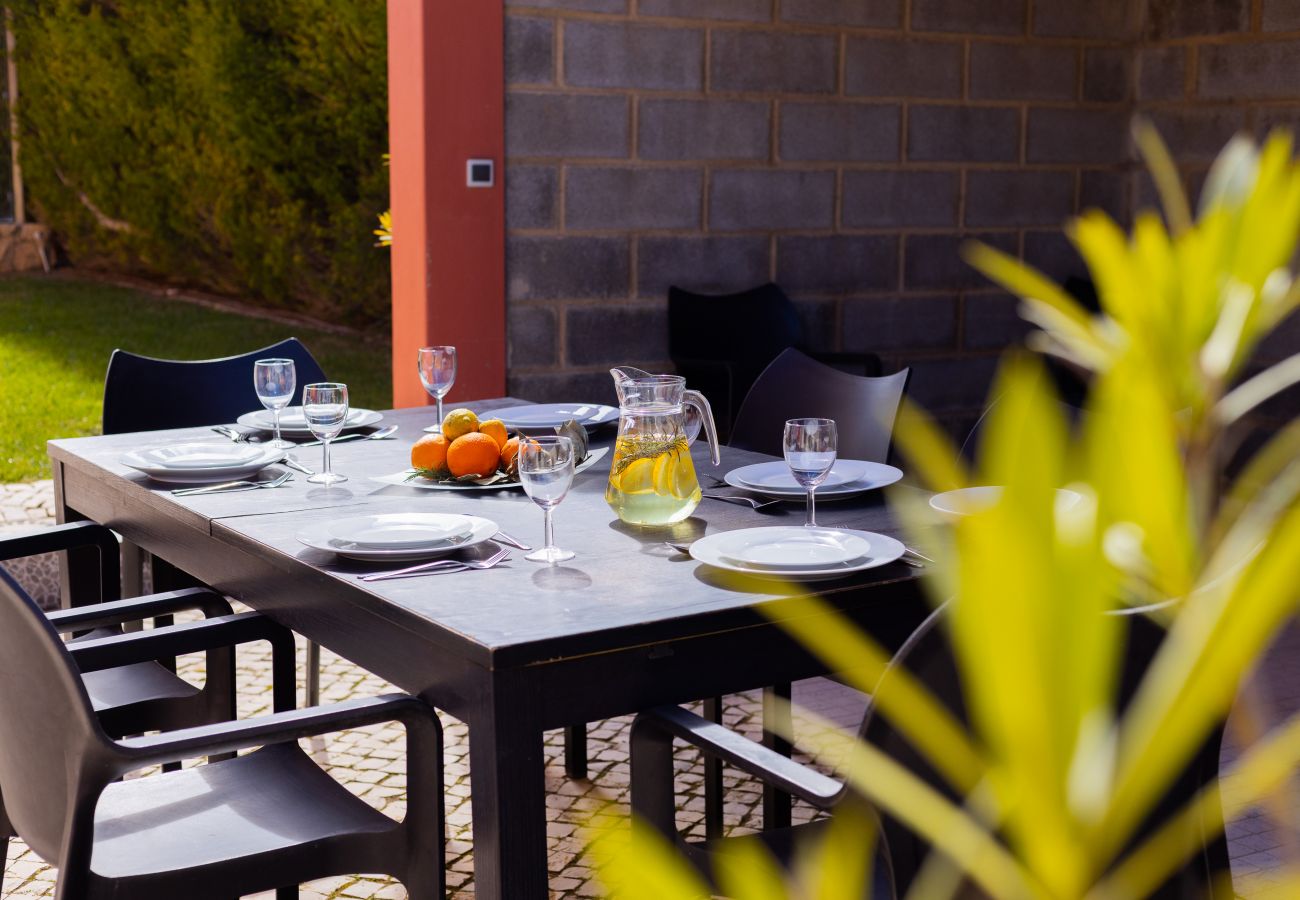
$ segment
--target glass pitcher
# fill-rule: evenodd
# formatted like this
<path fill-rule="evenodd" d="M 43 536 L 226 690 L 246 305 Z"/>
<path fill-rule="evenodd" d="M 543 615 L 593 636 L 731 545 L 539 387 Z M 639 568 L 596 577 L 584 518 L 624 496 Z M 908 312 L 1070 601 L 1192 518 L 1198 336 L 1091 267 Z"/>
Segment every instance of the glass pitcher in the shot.
<path fill-rule="evenodd" d="M 690 453 L 686 427 L 686 409 L 696 411 L 709 441 L 713 465 L 721 463 L 712 411 L 704 395 L 686 389 L 684 377 L 667 375 L 629 375 L 627 369 L 612 369 L 620 404 L 620 421 L 605 499 L 623 521 L 633 524 L 655 526 L 674 524 L 688 517 L 700 503 L 701 492 Z"/>

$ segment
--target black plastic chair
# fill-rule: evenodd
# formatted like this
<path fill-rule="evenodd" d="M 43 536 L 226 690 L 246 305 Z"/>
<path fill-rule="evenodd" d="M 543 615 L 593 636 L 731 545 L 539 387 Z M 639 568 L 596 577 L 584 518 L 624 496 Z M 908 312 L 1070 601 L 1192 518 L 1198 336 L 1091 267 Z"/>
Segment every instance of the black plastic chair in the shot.
<path fill-rule="evenodd" d="M 105 379 L 102 428 L 104 434 L 232 423 L 242 414 L 261 409 L 253 384 L 253 366 L 257 359 L 276 357 L 295 360 L 297 387 L 291 405 L 301 403 L 302 388 L 307 384 L 327 380 L 320 366 L 299 339 L 291 337 L 270 346 L 241 355 L 209 360 L 185 361 L 150 358 L 116 348 L 111 355 Z"/>
<path fill-rule="evenodd" d="M 888 376 L 870 377 L 851 375 L 813 359 L 796 349 L 787 349 L 780 353 L 761 373 L 746 396 L 735 419 L 729 442 L 731 446 L 781 457 L 783 453 L 782 440 L 785 420 L 798 417 L 821 417 L 834 419 L 837 424 L 839 457 L 884 463 L 888 456 L 894 421 L 911 372 L 906 368 Z"/>
<path fill-rule="evenodd" d="M 689 843 L 677 833 L 675 817 L 673 742 L 676 738 L 703 751 L 707 759 L 719 759 L 770 786 L 832 814 L 842 804 L 866 802 L 845 785 L 714 722 L 673 705 L 641 713 L 633 722 L 631 733 L 631 798 L 633 812 L 670 840 L 710 879 L 716 858 L 735 844 L 729 837 Z M 889 690 L 891 674 L 903 667 L 963 723 L 968 723 L 963 693 L 946 631 L 941 626 L 943 607 L 929 616 L 898 651 L 878 686 L 878 693 Z M 1226 838 L 1220 829 L 1153 896 L 1168 900 L 1190 897 L 1232 898 Z M 900 821 L 882 814 L 880 850 L 887 879 L 878 879 L 864 896 L 906 896 L 930 850 L 930 845 Z M 1214 730 L 1138 831 L 1135 843 L 1153 832 L 1218 777 L 1222 726 Z M 892 723 L 869 705 L 858 735 L 956 803 L 962 800 Z M 1121 710 L 1129 702 L 1163 638 L 1163 630 L 1139 612 L 1122 615 L 1128 627 L 1125 658 L 1118 693 Z M 804 825 L 765 830 L 758 835 L 779 858 L 789 863 L 801 839 L 812 835 L 825 824 L 823 820 Z M 954 896 L 984 896 L 974 889 Z"/>
<path fill-rule="evenodd" d="M 213 647 L 207 653 L 207 676 L 204 688 L 197 688 L 175 675 L 174 660 L 150 661 L 88 673 L 84 678 L 86 693 L 105 730 L 116 736 L 196 726 L 231 719 L 235 714 L 234 673 L 233 655 L 229 647 Z M 72 597 L 74 608 L 46 613 L 48 620 L 59 633 L 78 634 L 73 643 L 122 633 L 124 627 L 148 618 L 171 616 L 182 611 L 200 611 L 207 618 L 231 615 L 231 607 L 224 597 L 204 588 L 191 588 L 124 600 L 119 597 L 118 543 L 109 528 L 89 522 L 76 522 L 52 527 L 29 535 L 0 539 L 0 561 L 80 548 L 96 548 L 100 565 L 98 593 L 91 597 Z M 288 660 L 287 678 L 282 665 L 275 684 L 276 691 L 288 691 L 289 708 L 292 704 L 294 677 L 292 640 L 276 650 Z"/>
<path fill-rule="evenodd" d="M 59 868 L 58 899 L 220 900 L 275 888 L 278 898 L 296 897 L 300 882 L 341 874 L 380 872 L 401 879 L 417 900 L 444 895 L 441 728 L 431 709 L 414 697 L 393 695 L 115 741 L 100 727 L 80 675 L 253 639 L 292 640 L 286 632 L 254 612 L 224 616 L 196 623 L 63 645 L 50 622 L 7 574 L 0 575 L 0 787 L 6 803 L 0 834 L 20 836 L 38 855 Z M 405 821 L 397 823 L 367 806 L 322 771 L 298 746 L 299 739 L 390 721 L 400 721 L 407 731 L 409 799 Z M 119 781 L 125 774 L 162 763 L 225 755 L 258 746 L 258 751 L 160 775 Z"/>
<path fill-rule="evenodd" d="M 293 359 L 296 371 L 296 389 L 290 405 L 300 404 L 304 385 L 327 380 L 323 370 L 303 343 L 293 336 L 272 345 L 237 356 L 206 360 L 186 361 L 151 358 L 116 348 L 111 355 L 105 379 L 102 430 L 106 434 L 233 423 L 240 415 L 263 408 L 252 383 L 255 360 L 272 357 Z M 156 558 L 152 561 L 155 588 L 178 588 L 199 585 L 199 581 Z M 136 546 L 123 543 L 123 553 L 129 593 L 139 590 L 144 557 Z M 306 705 L 315 705 L 319 699 L 319 646 L 308 643 Z"/>
<path fill-rule="evenodd" d="M 669 288 L 668 303 L 669 325 L 669 354 L 679 374 L 687 378 L 688 384 L 708 396 L 721 434 L 728 435 L 742 400 L 766 366 L 789 346 L 802 350 L 821 361 L 864 376 L 879 375 L 881 368 L 879 357 L 870 353 L 822 353 L 809 350 L 796 307 L 777 284 L 769 283 L 741 292 L 722 295 L 697 294 L 674 286 Z"/>

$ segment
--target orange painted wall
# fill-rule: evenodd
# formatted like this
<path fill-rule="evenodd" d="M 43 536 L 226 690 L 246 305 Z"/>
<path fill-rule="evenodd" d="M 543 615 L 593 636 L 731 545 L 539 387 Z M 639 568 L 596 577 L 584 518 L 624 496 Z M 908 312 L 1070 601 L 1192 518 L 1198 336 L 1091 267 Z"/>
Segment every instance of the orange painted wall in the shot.
<path fill-rule="evenodd" d="M 504 136 L 503 5 L 495 0 L 388 0 L 388 58 L 391 204 L 393 212 L 392 293 L 393 406 L 404 407 L 432 403 L 416 377 L 416 349 L 431 344 L 451 344 L 458 349 L 458 375 L 448 401 L 493 397 L 505 394 L 506 370 L 503 155 Z M 493 159 L 497 182 L 491 189 L 466 187 L 466 161 L 471 158 Z"/>

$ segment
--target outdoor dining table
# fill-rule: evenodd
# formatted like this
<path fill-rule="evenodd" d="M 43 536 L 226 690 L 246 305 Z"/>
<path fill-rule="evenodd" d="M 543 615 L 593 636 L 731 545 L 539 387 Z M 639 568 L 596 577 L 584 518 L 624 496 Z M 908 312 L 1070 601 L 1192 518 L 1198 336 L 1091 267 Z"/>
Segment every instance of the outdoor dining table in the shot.
<path fill-rule="evenodd" d="M 332 449 L 333 465 L 350 480 L 326 489 L 298 475 L 283 488 L 179 497 L 118 461 L 124 451 L 182 441 L 221 440 L 207 428 L 50 440 L 59 521 L 87 518 L 107 525 L 147 551 L 468 724 L 476 896 L 517 900 L 547 896 L 547 844 L 542 731 L 825 674 L 826 666 L 759 609 L 790 590 L 772 582 L 731 579 L 663 545 L 665 540 L 688 541 L 707 533 L 768 524 L 801 524 L 802 501 L 761 509 L 705 499 L 690 519 L 669 528 L 647 529 L 621 523 L 603 500 L 609 457 L 577 476 L 570 494 L 555 512 L 557 544 L 577 552 L 576 558 L 553 568 L 524 560 L 522 551 L 492 570 L 365 583 L 356 577 L 376 568 L 308 548 L 294 538 L 299 530 L 326 517 L 389 512 L 434 511 L 483 515 L 514 536 L 536 545 L 541 535 L 541 512 L 520 489 L 452 493 L 386 485 L 369 479 L 408 468 L 410 447 L 434 417 L 429 408 L 386 411 L 384 421 L 401 425 L 395 440 L 345 442 Z M 902 641 L 924 614 L 916 569 L 897 562 L 844 579 L 812 585 L 832 606 L 891 647 Z M 857 499 L 817 504 L 821 523 L 898 535 L 897 524 L 874 491 Z M 701 474 L 716 474 L 769 457 L 726 447 L 716 470 L 699 444 L 693 456 Z M 69 582 L 92 577 L 93 559 L 70 551 L 63 576 Z M 481 413 L 522 402 L 504 398 L 465 405 Z M 298 458 L 315 468 L 319 451 L 301 450 Z"/>

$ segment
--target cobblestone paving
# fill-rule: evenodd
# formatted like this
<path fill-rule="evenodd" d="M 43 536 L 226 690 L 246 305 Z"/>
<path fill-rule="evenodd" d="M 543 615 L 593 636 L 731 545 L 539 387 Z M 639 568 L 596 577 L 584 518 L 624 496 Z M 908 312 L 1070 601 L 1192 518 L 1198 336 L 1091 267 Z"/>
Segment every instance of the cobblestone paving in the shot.
<path fill-rule="evenodd" d="M 602 893 L 584 846 L 584 827 L 603 816 L 626 814 L 628 801 L 627 732 L 630 716 L 592 724 L 589 729 L 590 779 L 570 781 L 563 771 L 562 732 L 546 735 L 546 767 L 550 881 L 552 897 L 593 898 Z M 405 814 L 404 736 L 400 728 L 377 727 L 339 733 L 304 743 L 315 759 L 352 792 L 395 819 Z M 1284 896 L 1281 882 L 1286 866 L 1300 862 L 1295 830 L 1277 825 L 1276 811 L 1254 810 L 1228 826 L 1236 893 L 1247 898 Z M 1227 741 L 1224 752 L 1225 765 L 1236 755 L 1236 743 L 1282 717 L 1300 711 L 1300 627 L 1291 624 L 1263 662 L 1255 691 L 1235 711 L 1230 733 L 1246 737 Z M 474 897 L 467 730 L 463 724 L 443 715 L 448 839 L 446 856 L 449 891 L 452 898 Z M 48 898 L 54 895 L 55 872 L 18 840 L 10 841 L 0 898 Z M 50 523 L 52 516 L 51 486 L 48 482 L 0 487 L 0 534 Z M 865 699 L 860 694 L 817 678 L 796 685 L 795 701 L 821 715 L 851 728 L 860 719 Z M 324 650 L 323 655 L 322 704 L 379 694 L 393 689 L 377 677 Z M 269 655 L 257 646 L 241 649 L 239 657 L 240 717 L 270 712 Z M 362 875 L 326 879 L 302 886 L 300 896 L 308 900 L 328 898 L 403 898 L 407 892 L 389 879 Z M 678 754 L 679 826 L 699 836 L 703 822 L 702 771 L 698 755 L 684 750 Z M 725 815 L 729 830 L 734 834 L 758 827 L 762 791 L 728 769 Z M 755 738 L 760 730 L 759 699 L 753 694 L 728 697 L 725 724 Z M 201 681 L 201 658 L 186 658 L 180 670 L 188 677 Z M 795 821 L 807 821 L 815 813 L 796 803 Z M 1284 802 L 1282 811 L 1291 819 L 1300 807 Z M 299 649 L 299 677 L 301 693 L 303 651 Z M 273 900 L 269 893 L 257 895 L 258 900 Z"/>

